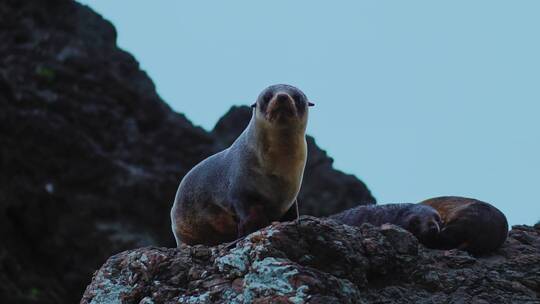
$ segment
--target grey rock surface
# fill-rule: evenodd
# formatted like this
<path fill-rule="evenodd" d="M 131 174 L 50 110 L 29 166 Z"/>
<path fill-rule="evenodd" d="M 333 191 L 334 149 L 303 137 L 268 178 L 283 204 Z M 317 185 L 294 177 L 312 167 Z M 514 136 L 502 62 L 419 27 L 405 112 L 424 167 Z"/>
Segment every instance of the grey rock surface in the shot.
<path fill-rule="evenodd" d="M 352 227 L 311 217 L 302 217 L 299 222 L 276 223 L 249 236 L 233 245 L 223 245 L 215 247 L 187 246 L 176 249 L 149 247 L 124 252 L 110 258 L 94 276 L 92 284 L 88 287 L 80 303 L 339 303 L 540 303 L 540 229 L 526 226 L 514 226 L 506 243 L 491 255 L 477 258 L 458 250 L 443 251 L 426 249 L 410 233 L 394 225 Z"/>

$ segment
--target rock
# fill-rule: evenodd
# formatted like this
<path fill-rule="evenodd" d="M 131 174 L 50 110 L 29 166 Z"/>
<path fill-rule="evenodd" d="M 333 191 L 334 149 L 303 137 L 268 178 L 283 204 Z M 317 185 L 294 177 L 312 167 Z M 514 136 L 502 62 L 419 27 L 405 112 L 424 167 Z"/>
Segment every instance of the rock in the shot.
<path fill-rule="evenodd" d="M 116 31 L 112 25 L 87 7 L 70 0 L 38 1 L 5 0 L 0 2 L 0 147 L 0 234 L 2 241 L 0 252 L 0 296 L 2 303 L 74 303 L 79 300 L 94 271 L 111 255 L 125 250 L 150 245 L 175 247 L 170 227 L 169 212 L 180 178 L 194 165 L 218 150 L 222 139 L 193 125 L 186 117 L 173 111 L 158 96 L 152 82 L 133 57 L 116 46 Z M 332 178 L 343 174 L 327 169 L 316 174 L 329 193 L 339 193 L 341 202 L 355 202 L 354 190 L 347 188 L 362 184 L 351 176 L 346 184 Z M 305 196 L 317 197 L 316 191 L 306 189 Z M 225 138 L 234 137 L 236 133 L 220 134 Z"/>
<path fill-rule="evenodd" d="M 463 251 L 455 250 L 446 251 L 426 249 L 408 232 L 394 225 L 351 227 L 333 221 L 303 216 L 299 222 L 276 223 L 250 235 L 229 248 L 225 245 L 215 247 L 187 246 L 177 249 L 146 247 L 121 253 L 110 258 L 94 276 L 80 303 L 181 303 L 447 303 L 540 303 L 540 229 L 524 226 L 514 227 L 503 247 L 489 256 L 476 258 Z"/>

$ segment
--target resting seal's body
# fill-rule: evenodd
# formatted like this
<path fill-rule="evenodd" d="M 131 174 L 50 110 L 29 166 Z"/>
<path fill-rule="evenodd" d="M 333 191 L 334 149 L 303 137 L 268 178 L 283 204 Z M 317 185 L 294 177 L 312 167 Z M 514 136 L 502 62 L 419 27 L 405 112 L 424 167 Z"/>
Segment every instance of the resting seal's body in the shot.
<path fill-rule="evenodd" d="M 437 242 L 432 247 L 442 249 L 450 249 L 457 248 L 479 255 L 488 253 L 493 251 L 500 247 L 506 239 L 508 234 L 508 223 L 504 214 L 492 205 L 481 201 L 470 198 L 447 196 L 449 197 L 439 197 L 426 200 L 420 203 L 431 207 L 437 210 L 441 217 L 443 224 Z"/>
<path fill-rule="evenodd" d="M 299 192 L 307 156 L 307 148 L 305 134 L 308 116 L 308 106 L 312 105 L 300 90 L 288 85 L 275 85 L 267 88 L 259 96 L 253 108 L 252 118 L 244 131 L 229 148 L 207 158 L 193 168 L 181 181 L 171 212 L 172 227 L 177 243 L 214 245 L 234 240 L 268 225 L 273 221 L 279 220 L 292 206 Z"/>
<path fill-rule="evenodd" d="M 329 218 L 341 223 L 353 226 L 360 226 L 365 223 L 379 226 L 387 223 L 399 226 L 407 230 L 417 237 L 421 243 L 428 244 L 439 234 L 441 220 L 437 211 L 428 206 L 406 203 L 401 204 L 367 205 L 358 206 L 344 211 L 340 213 L 330 216 Z"/>

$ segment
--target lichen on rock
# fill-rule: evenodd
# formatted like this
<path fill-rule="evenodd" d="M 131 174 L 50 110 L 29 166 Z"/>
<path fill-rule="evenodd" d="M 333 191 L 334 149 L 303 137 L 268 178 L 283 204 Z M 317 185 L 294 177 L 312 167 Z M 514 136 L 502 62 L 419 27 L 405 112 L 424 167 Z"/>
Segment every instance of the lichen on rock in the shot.
<path fill-rule="evenodd" d="M 226 244 L 214 247 L 196 246 L 185 246 L 175 249 L 149 247 L 121 253 L 113 257 L 97 272 L 82 299 L 83 304 L 94 303 L 114 297 L 122 303 L 138 303 L 143 300 L 158 303 L 427 303 L 432 300 L 438 303 L 540 303 L 540 228 L 517 226 L 512 230 L 506 243 L 490 256 L 474 257 L 461 250 L 433 250 L 423 247 L 410 233 L 394 225 L 351 227 L 333 221 L 311 217 L 301 217 L 299 221 L 273 224 L 233 244 Z M 106 295 L 100 289 L 110 284 L 114 282 L 112 292 Z M 160 285 L 151 284 L 158 279 Z"/>

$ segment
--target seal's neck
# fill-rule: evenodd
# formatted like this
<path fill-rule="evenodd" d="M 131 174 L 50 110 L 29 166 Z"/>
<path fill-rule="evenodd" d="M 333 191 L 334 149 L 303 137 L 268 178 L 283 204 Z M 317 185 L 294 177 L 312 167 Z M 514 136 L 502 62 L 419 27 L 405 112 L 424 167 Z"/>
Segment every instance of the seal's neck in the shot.
<path fill-rule="evenodd" d="M 248 127 L 248 135 L 250 138 L 250 144 L 256 153 L 262 164 L 274 173 L 279 175 L 288 173 L 300 169 L 303 171 L 307 155 L 307 148 L 305 136 L 305 126 L 297 125 L 293 125 L 282 128 L 271 126 L 265 121 L 257 119 L 255 112 Z"/>

